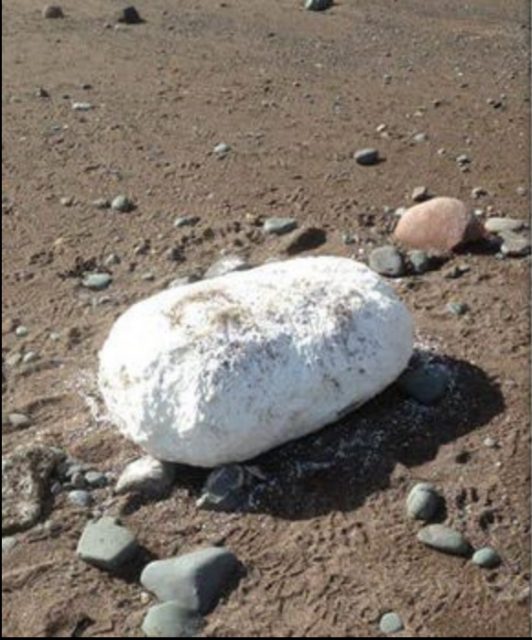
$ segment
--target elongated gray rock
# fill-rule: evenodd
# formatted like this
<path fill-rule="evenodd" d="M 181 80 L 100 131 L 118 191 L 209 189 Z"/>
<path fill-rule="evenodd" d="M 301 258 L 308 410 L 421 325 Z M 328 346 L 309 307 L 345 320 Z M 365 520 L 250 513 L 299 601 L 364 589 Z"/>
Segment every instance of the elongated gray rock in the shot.
<path fill-rule="evenodd" d="M 174 602 L 186 610 L 203 615 L 209 612 L 215 607 L 222 592 L 227 586 L 229 581 L 238 569 L 238 561 L 235 555 L 227 549 L 213 547 L 203 549 L 174 558 L 152 562 L 146 566 L 141 575 L 141 584 L 162 602 Z"/>
<path fill-rule="evenodd" d="M 364 265 L 343 257 L 312 257 L 279 262 L 164 291 L 132 307 L 117 320 L 100 354 L 99 386 L 112 419 L 122 432 L 157 459 L 210 467 L 242 461 L 332 423 L 347 410 L 364 403 L 392 383 L 405 368 L 412 354 L 413 328 L 409 312 L 385 281 Z"/>
<path fill-rule="evenodd" d="M 452 555 L 463 556 L 468 556 L 471 552 L 471 546 L 462 534 L 450 528 L 443 525 L 435 524 L 422 528 L 418 534 L 418 540 L 427 546 L 439 551 Z"/>

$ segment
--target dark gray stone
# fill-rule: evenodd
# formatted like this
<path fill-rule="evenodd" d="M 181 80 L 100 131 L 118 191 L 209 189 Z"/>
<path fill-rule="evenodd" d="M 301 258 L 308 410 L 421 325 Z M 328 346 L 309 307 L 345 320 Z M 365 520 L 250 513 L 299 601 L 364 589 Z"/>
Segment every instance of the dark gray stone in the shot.
<path fill-rule="evenodd" d="M 391 277 L 398 277 L 404 274 L 404 262 L 401 254 L 392 244 L 374 249 L 369 256 L 369 267 L 381 275 Z"/>
<path fill-rule="evenodd" d="M 133 534 L 126 528 L 118 524 L 114 518 L 108 517 L 103 517 L 97 521 L 87 524 L 78 543 L 77 554 L 83 561 L 108 571 L 116 570 L 132 559 L 138 551 L 138 545 Z"/>
<path fill-rule="evenodd" d="M 371 148 L 365 148 L 355 152 L 354 157 L 357 163 L 361 165 L 366 166 L 374 165 L 378 163 L 380 158 L 378 150 Z"/>
<path fill-rule="evenodd" d="M 313 11 L 323 11 L 329 9 L 333 4 L 333 0 L 305 0 L 305 9 Z"/>
<path fill-rule="evenodd" d="M 237 510 L 243 506 L 246 502 L 245 492 L 243 491 L 245 482 L 245 470 L 239 465 L 234 464 L 224 466 L 216 469 L 210 473 L 204 486 L 202 495 L 196 504 L 201 508 L 225 511 L 232 511 Z"/>
<path fill-rule="evenodd" d="M 422 274 L 426 272 L 430 269 L 431 264 L 431 260 L 429 255 L 425 252 L 421 250 L 413 250 L 408 253 L 408 258 L 413 270 L 417 274 Z"/>
<path fill-rule="evenodd" d="M 407 371 L 401 375 L 398 381 L 399 388 L 406 394 L 422 404 L 429 405 L 433 404 L 442 398 L 446 392 L 450 380 L 450 376 L 446 368 L 441 365 L 433 364 L 423 364 Z"/>

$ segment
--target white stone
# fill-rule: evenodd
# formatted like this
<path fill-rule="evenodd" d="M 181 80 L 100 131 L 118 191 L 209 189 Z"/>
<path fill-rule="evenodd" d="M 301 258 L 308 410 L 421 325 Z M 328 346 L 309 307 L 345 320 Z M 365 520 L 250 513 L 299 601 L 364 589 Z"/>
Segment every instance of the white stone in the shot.
<path fill-rule="evenodd" d="M 111 418 L 124 434 L 157 459 L 207 467 L 246 460 L 272 448 L 320 429 L 356 406 L 361 405 L 390 385 L 407 366 L 413 347 L 413 327 L 410 314 L 389 285 L 365 265 L 346 258 L 330 257 L 308 257 L 267 264 L 258 268 L 166 290 L 129 308 L 116 322 L 100 354 L 99 385 Z"/>
<path fill-rule="evenodd" d="M 131 492 L 162 493 L 171 485 L 174 479 L 174 470 L 172 466 L 148 456 L 136 460 L 128 464 L 118 479 L 115 491 L 119 494 Z"/>

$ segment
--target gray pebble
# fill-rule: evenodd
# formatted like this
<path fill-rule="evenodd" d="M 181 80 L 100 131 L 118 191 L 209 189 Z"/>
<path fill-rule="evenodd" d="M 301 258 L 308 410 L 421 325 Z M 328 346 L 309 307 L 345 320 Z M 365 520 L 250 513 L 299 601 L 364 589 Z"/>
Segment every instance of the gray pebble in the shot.
<path fill-rule="evenodd" d="M 24 337 L 28 336 L 29 332 L 28 328 L 22 325 L 21 325 L 17 327 L 15 331 L 15 335 L 18 337 Z"/>
<path fill-rule="evenodd" d="M 37 360 L 39 357 L 38 353 L 33 351 L 30 351 L 25 353 L 22 359 L 23 364 L 28 364 Z"/>
<path fill-rule="evenodd" d="M 143 587 L 154 594 L 162 602 L 174 601 L 190 611 L 202 615 L 209 613 L 216 605 L 223 591 L 238 568 L 238 561 L 234 554 L 226 549 L 215 547 L 203 549 L 174 558 L 152 562 L 146 566 L 141 576 L 141 583 Z"/>
<path fill-rule="evenodd" d="M 249 269 L 249 264 L 242 258 L 233 254 L 232 256 L 226 256 L 217 261 L 208 269 L 204 275 L 205 280 L 206 279 L 223 276 L 233 272 Z"/>
<path fill-rule="evenodd" d="M 462 534 L 448 527 L 438 524 L 427 526 L 420 530 L 417 537 L 420 542 L 431 548 L 451 555 L 464 556 L 468 556 L 471 552 L 471 548 L 469 544 Z"/>
<path fill-rule="evenodd" d="M 45 19 L 55 19 L 64 18 L 64 14 L 61 6 L 57 5 L 47 5 L 42 9 L 42 14 Z"/>
<path fill-rule="evenodd" d="M 8 424 L 14 429 L 25 429 L 31 425 L 31 419 L 27 415 L 20 413 L 8 413 Z"/>
<path fill-rule="evenodd" d="M 425 483 L 418 483 L 410 492 L 407 499 L 407 512 L 409 517 L 416 520 L 430 521 L 435 515 L 442 504 L 443 498 L 432 485 Z"/>
<path fill-rule="evenodd" d="M 112 571 L 129 562 L 137 552 L 139 548 L 134 536 L 129 530 L 118 524 L 114 518 L 104 516 L 98 520 L 87 524 L 78 543 L 77 552 L 78 556 L 84 561 L 105 570 Z"/>
<path fill-rule="evenodd" d="M 446 307 L 448 312 L 456 316 L 463 316 L 468 312 L 469 308 L 467 304 L 460 302 L 449 302 Z"/>
<path fill-rule="evenodd" d="M 369 267 L 381 275 L 392 277 L 400 277 L 404 272 L 404 262 L 401 254 L 392 244 L 374 249 L 369 256 Z"/>
<path fill-rule="evenodd" d="M 485 221 L 484 226 L 487 231 L 497 234 L 501 232 L 512 231 L 517 232 L 523 229 L 526 224 L 525 220 L 513 218 L 491 217 Z"/>
<path fill-rule="evenodd" d="M 495 449 L 493 448 L 498 448 L 498 444 L 496 440 L 491 437 L 486 437 L 483 442 L 484 447 Z"/>
<path fill-rule="evenodd" d="M 92 498 L 89 492 L 81 489 L 76 489 L 68 493 L 68 498 L 69 502 L 75 506 L 83 508 L 89 508 L 92 504 Z"/>
<path fill-rule="evenodd" d="M 322 11 L 327 9 L 331 7 L 333 3 L 333 0 L 305 0 L 304 6 L 306 10 L 317 11 Z"/>
<path fill-rule="evenodd" d="M 89 471 L 85 473 L 85 480 L 87 484 L 91 487 L 96 488 L 102 488 L 108 485 L 108 481 L 107 477 L 104 473 L 97 471 Z"/>
<path fill-rule="evenodd" d="M 476 551 L 472 558 L 472 562 L 476 565 L 482 568 L 491 569 L 498 567 L 501 563 L 501 558 L 497 551 L 489 547 L 486 547 Z"/>
<path fill-rule="evenodd" d="M 101 209 L 107 209 L 111 207 L 111 203 L 108 199 L 104 198 L 99 198 L 92 201 L 92 205 L 96 208 Z"/>
<path fill-rule="evenodd" d="M 398 633 L 404 629 L 404 626 L 402 620 L 399 615 L 393 612 L 386 613 L 381 619 L 379 626 L 381 632 L 388 635 Z"/>
<path fill-rule="evenodd" d="M 450 376 L 448 370 L 441 365 L 433 364 L 423 364 L 407 371 L 401 375 L 398 381 L 398 386 L 402 391 L 422 404 L 429 405 L 433 404 L 442 398 L 445 394 L 450 381 Z"/>
<path fill-rule="evenodd" d="M 82 285 L 87 288 L 94 290 L 102 290 L 107 288 L 112 282 L 112 278 L 110 274 L 101 272 L 103 273 L 95 273 L 87 274 L 82 281 Z"/>
<path fill-rule="evenodd" d="M 142 626 L 142 630 L 147 637 L 168 637 L 166 638 L 192 637 L 196 636 L 201 626 L 201 619 L 184 608 L 177 602 L 165 602 L 165 603 L 153 606 L 149 609 Z"/>
<path fill-rule="evenodd" d="M 242 506 L 246 502 L 243 490 L 245 479 L 245 472 L 242 466 L 236 464 L 221 466 L 210 473 L 204 486 L 202 494 L 196 505 L 201 508 L 208 509 L 228 511 L 233 511 Z"/>
<path fill-rule="evenodd" d="M 60 199 L 60 202 L 62 206 L 69 207 L 73 205 L 74 203 L 74 197 L 72 196 L 65 196 Z"/>
<path fill-rule="evenodd" d="M 214 147 L 213 151 L 218 157 L 222 157 L 228 154 L 231 150 L 231 146 L 225 143 L 219 143 Z"/>
<path fill-rule="evenodd" d="M 196 225 L 200 220 L 200 218 L 196 216 L 184 216 L 176 218 L 174 222 L 174 227 L 179 228 Z"/>
<path fill-rule="evenodd" d="M 291 232 L 297 228 L 298 224 L 294 218 L 273 217 L 265 220 L 263 227 L 263 232 L 270 234 L 280 235 Z"/>
<path fill-rule="evenodd" d="M 422 143 L 428 141 L 429 137 L 428 134 L 424 133 L 425 132 L 421 132 L 416 134 L 415 134 L 413 138 L 414 142 L 419 143 L 417 144 Z"/>
<path fill-rule="evenodd" d="M 431 261 L 430 256 L 426 252 L 419 250 L 413 250 L 408 253 L 408 259 L 415 274 L 422 274 L 426 272 L 430 269 Z"/>
<path fill-rule="evenodd" d="M 418 203 L 423 202 L 431 198 L 430 192 L 427 187 L 423 186 L 418 187 L 414 188 L 411 197 L 413 201 Z"/>
<path fill-rule="evenodd" d="M 376 165 L 379 161 L 379 154 L 378 150 L 371 148 L 365 148 L 367 149 L 362 149 L 355 152 L 354 158 L 358 164 L 365 166 Z"/>
<path fill-rule="evenodd" d="M 112 200 L 111 207 L 113 210 L 121 212 L 128 212 L 132 211 L 135 207 L 134 202 L 126 196 L 121 194 L 117 196 Z"/>
<path fill-rule="evenodd" d="M 163 462 L 149 456 L 145 456 L 134 461 L 128 464 L 118 479 L 115 490 L 119 494 L 134 492 L 155 495 L 160 495 L 166 492 L 171 486 L 175 478 L 175 466 L 169 463 Z"/>
<path fill-rule="evenodd" d="M 91 103 L 85 102 L 74 102 L 72 105 L 72 110 L 85 112 L 89 111 L 93 109 L 93 105 Z"/>
<path fill-rule="evenodd" d="M 502 238 L 503 242 L 500 248 L 501 253 L 505 256 L 512 257 L 523 257 L 530 254 L 531 247 L 529 238 L 525 236 L 521 236 L 511 231 L 503 231 L 498 234 Z"/>

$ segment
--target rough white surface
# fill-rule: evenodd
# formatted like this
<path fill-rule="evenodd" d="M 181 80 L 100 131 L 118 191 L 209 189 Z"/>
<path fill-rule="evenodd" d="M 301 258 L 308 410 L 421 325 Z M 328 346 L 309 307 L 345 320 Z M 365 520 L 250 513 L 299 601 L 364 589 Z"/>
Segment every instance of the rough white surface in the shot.
<path fill-rule="evenodd" d="M 409 362 L 413 346 L 413 328 L 410 314 L 388 284 L 365 265 L 342 257 L 309 257 L 268 264 L 258 268 L 167 290 L 131 307 L 116 322 L 100 354 L 100 388 L 111 417 L 124 434 L 158 459 L 208 467 L 249 459 L 278 445 L 307 434 L 333 422 L 349 408 L 363 404 L 393 382 Z"/>

